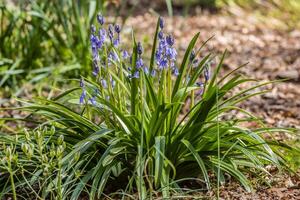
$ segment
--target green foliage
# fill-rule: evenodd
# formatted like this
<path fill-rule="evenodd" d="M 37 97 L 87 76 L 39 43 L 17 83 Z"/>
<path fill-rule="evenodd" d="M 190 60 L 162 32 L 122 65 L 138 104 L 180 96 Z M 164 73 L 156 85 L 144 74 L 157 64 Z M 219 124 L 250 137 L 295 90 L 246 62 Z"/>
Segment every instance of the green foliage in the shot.
<path fill-rule="evenodd" d="M 121 57 L 121 51 L 109 43 L 104 45 L 99 58 L 105 62 L 96 78 L 85 79 L 83 88 L 70 89 L 52 100 L 37 99 L 33 102 L 27 102 L 23 109 L 32 113 L 25 121 L 36 115 L 43 117 L 35 124 L 53 128 L 49 131 L 36 131 L 34 139 L 30 140 L 32 134 L 18 136 L 18 142 L 11 136 L 3 135 L 0 141 L 10 144 L 19 157 L 15 165 L 20 166 L 27 172 L 20 180 L 13 176 L 17 188 L 23 184 L 27 186 L 38 184 L 38 192 L 33 188 L 36 194 L 43 198 L 53 195 L 63 199 L 78 199 L 83 192 L 92 199 L 103 197 L 105 193 L 114 192 L 109 196 L 121 198 L 137 192 L 140 199 L 148 199 L 157 195 L 167 199 L 178 193 L 184 194 L 183 184 L 187 181 L 198 180 L 199 188 L 208 190 L 226 181 L 225 175 L 228 174 L 240 182 L 247 191 L 252 191 L 252 186 L 247 175 L 265 176 L 270 175 L 264 166 L 272 164 L 279 168 L 284 161 L 279 149 L 293 149 L 288 146 L 283 146 L 275 141 L 264 140 L 261 136 L 267 133 L 290 130 L 275 128 L 267 128 L 254 116 L 236 105 L 241 102 L 267 91 L 257 91 L 258 88 L 269 83 L 259 83 L 235 73 L 240 67 L 224 76 L 218 77 L 226 51 L 209 79 L 204 74 L 210 67 L 212 57 L 208 53 L 194 68 L 190 58 L 199 36 L 199 32 L 191 40 L 180 65 L 178 76 L 173 76 L 170 67 L 159 71 L 154 62 L 155 50 L 151 51 L 150 68 L 157 70 L 157 75 L 153 76 L 135 65 L 138 55 L 138 46 L 133 35 L 133 49 L 131 62 Z M 246 82 L 258 83 L 233 95 L 232 89 Z M 257 122 L 257 127 L 249 128 L 241 126 L 244 121 Z M 79 104 L 80 90 L 86 91 L 85 104 Z M 238 118 L 229 113 L 234 110 L 244 113 L 245 118 Z M 6 181 L 1 181 L 3 191 L 13 191 Z M 108 62 L 109 52 L 115 52 L 119 58 Z M 48 180 L 42 174 L 47 169 L 53 173 Z M 158 24 L 152 48 L 157 47 Z M 54 168 L 42 167 L 53 160 Z M 62 152 L 51 157 L 51 149 Z M 139 70 L 139 77 L 129 76 Z M 189 105 L 189 112 L 184 112 L 185 105 Z M 200 80 L 204 80 L 202 85 L 196 84 Z M 42 159 L 47 154 L 47 163 Z M 195 52 L 197 56 L 200 52 L 201 48 Z M 8 169 L 6 177 L 11 176 Z M 107 85 L 103 84 L 102 80 L 106 80 Z M 128 70 L 130 63 L 133 69 Z M 21 171 L 13 168 L 16 173 Z M 2 160 L 7 157 L 2 154 Z M 109 189 L 111 185 L 115 190 Z"/>
<path fill-rule="evenodd" d="M 6 196 L 8 196 L 12 191 L 14 199 L 19 199 L 23 198 L 28 199 L 36 198 L 43 199 L 50 197 L 58 199 L 62 199 L 62 193 L 63 189 L 61 181 L 63 177 L 62 172 L 62 158 L 66 145 L 62 135 L 59 136 L 57 132 L 56 133 L 53 126 L 50 130 L 45 127 L 42 129 L 38 129 L 32 132 L 24 131 L 16 136 L 0 135 L 1 146 L 0 159 L 0 168 L 2 173 L 0 179 L 0 198 L 2 199 Z"/>
<path fill-rule="evenodd" d="M 83 75 L 89 68 L 90 63 L 89 54 L 89 37 L 86 33 L 94 19 L 97 11 L 105 11 L 106 1 L 98 1 L 94 0 L 82 1 L 69 0 L 65 1 L 61 1 L 57 0 L 51 1 L 36 0 L 32 1 L 19 1 L 15 4 L 5 0 L 0 0 L 0 87 L 6 85 L 16 87 L 21 85 L 20 82 L 25 79 L 31 83 L 46 81 L 49 76 L 55 77 L 57 81 L 60 74 L 76 76 L 80 68 Z"/>

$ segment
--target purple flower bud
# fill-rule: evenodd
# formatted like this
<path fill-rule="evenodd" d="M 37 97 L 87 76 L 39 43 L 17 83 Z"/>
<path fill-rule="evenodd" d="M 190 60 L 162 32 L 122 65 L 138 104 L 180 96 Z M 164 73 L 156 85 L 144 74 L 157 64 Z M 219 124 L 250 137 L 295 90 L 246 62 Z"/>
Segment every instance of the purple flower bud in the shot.
<path fill-rule="evenodd" d="M 80 80 L 80 87 L 82 87 L 83 89 L 84 85 L 84 81 L 82 77 Z"/>
<path fill-rule="evenodd" d="M 164 27 L 164 19 L 161 17 L 159 17 L 159 25 L 162 30 Z"/>
<path fill-rule="evenodd" d="M 94 96 L 90 98 L 89 99 L 92 105 L 96 106 L 96 103 L 95 96 Z"/>
<path fill-rule="evenodd" d="M 210 78 L 210 73 L 209 68 L 207 65 L 204 69 L 204 73 L 205 81 L 207 82 Z"/>
<path fill-rule="evenodd" d="M 164 35 L 162 31 L 159 31 L 158 36 L 158 37 L 160 40 L 164 39 Z"/>
<path fill-rule="evenodd" d="M 131 67 L 126 68 L 129 70 L 127 71 L 131 71 L 132 70 Z"/>
<path fill-rule="evenodd" d="M 176 49 L 171 47 L 167 47 L 166 50 L 166 56 L 171 60 L 175 61 L 176 59 L 177 53 Z"/>
<path fill-rule="evenodd" d="M 127 59 L 129 56 L 128 52 L 125 50 L 123 50 L 122 53 L 122 57 L 123 59 Z"/>
<path fill-rule="evenodd" d="M 196 85 L 200 87 L 203 87 L 205 85 L 201 82 L 197 82 Z"/>
<path fill-rule="evenodd" d="M 91 25 L 91 33 L 95 33 L 96 31 L 96 27 L 93 25 Z"/>
<path fill-rule="evenodd" d="M 149 75 L 147 74 L 149 74 L 149 70 L 147 66 L 144 66 L 143 70 L 145 74 Z"/>
<path fill-rule="evenodd" d="M 142 67 L 143 67 L 144 63 L 143 65 L 143 61 L 142 58 L 138 58 L 136 62 L 136 68 L 139 69 Z"/>
<path fill-rule="evenodd" d="M 174 42 L 174 40 L 173 36 L 169 35 L 166 37 L 166 41 L 169 46 L 173 46 Z"/>
<path fill-rule="evenodd" d="M 111 77 L 110 76 L 110 80 L 112 88 L 114 88 L 116 84 L 115 80 Z"/>
<path fill-rule="evenodd" d="M 116 33 L 118 33 L 118 35 L 121 31 L 121 29 L 119 25 L 117 24 L 115 24 L 114 28 Z"/>
<path fill-rule="evenodd" d="M 135 71 L 132 77 L 133 78 L 139 78 L 139 71 L 137 69 L 136 73 Z"/>
<path fill-rule="evenodd" d="M 143 49 L 141 44 L 142 43 L 138 42 L 137 47 L 137 52 L 140 56 L 143 52 Z"/>
<path fill-rule="evenodd" d="M 114 40 L 113 44 L 116 48 L 118 46 L 120 42 L 120 38 L 118 37 Z"/>
<path fill-rule="evenodd" d="M 154 77 L 156 75 L 156 71 L 153 69 L 151 72 L 151 76 Z"/>
<path fill-rule="evenodd" d="M 108 35 L 112 43 L 114 34 L 113 31 L 113 26 L 110 24 L 108 28 Z"/>
<path fill-rule="evenodd" d="M 102 14 L 100 13 L 98 13 L 97 16 L 97 20 L 100 25 L 103 25 L 104 23 L 104 18 Z"/>
<path fill-rule="evenodd" d="M 94 35 L 92 34 L 91 33 L 90 40 L 92 46 L 97 46 L 98 39 L 99 38 Z"/>
<path fill-rule="evenodd" d="M 108 58 L 109 62 L 114 61 L 115 61 L 119 58 L 118 57 L 114 51 L 111 51 L 108 56 Z"/>
<path fill-rule="evenodd" d="M 169 61 L 165 58 L 164 58 L 162 59 L 158 62 L 158 64 L 160 69 L 164 69 L 167 68 L 168 62 Z"/>
<path fill-rule="evenodd" d="M 197 65 L 199 60 L 198 59 L 194 59 L 192 63 L 196 68 Z"/>
<path fill-rule="evenodd" d="M 196 55 L 195 56 L 195 51 L 193 49 L 190 55 L 190 61 L 193 61 L 194 60 Z"/>
<path fill-rule="evenodd" d="M 94 61 L 93 64 L 93 70 L 92 74 L 95 76 L 97 76 L 99 73 L 99 67 L 96 61 Z"/>
<path fill-rule="evenodd" d="M 173 73 L 176 77 L 177 76 L 179 75 L 179 71 L 177 67 L 174 67 Z"/>
<path fill-rule="evenodd" d="M 87 91 L 83 90 L 79 100 L 80 105 L 81 104 L 83 104 L 86 96 L 86 92 Z"/>
<path fill-rule="evenodd" d="M 108 87 L 107 84 L 106 80 L 105 79 L 101 79 L 101 84 L 104 89 L 106 89 Z"/>
<path fill-rule="evenodd" d="M 104 43 L 106 38 L 106 30 L 103 28 L 102 27 L 99 31 L 99 36 L 102 43 Z"/>

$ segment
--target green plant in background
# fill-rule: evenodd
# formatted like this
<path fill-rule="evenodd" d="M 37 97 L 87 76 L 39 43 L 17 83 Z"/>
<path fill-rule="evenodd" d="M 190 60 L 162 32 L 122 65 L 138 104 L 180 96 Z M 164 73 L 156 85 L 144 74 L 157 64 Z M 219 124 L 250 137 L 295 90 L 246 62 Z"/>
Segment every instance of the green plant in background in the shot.
<path fill-rule="evenodd" d="M 23 109 L 32 113 L 26 120 L 35 115 L 41 116 L 36 123 L 45 127 L 53 127 L 50 132 L 44 131 L 45 136 L 36 137 L 37 146 L 42 146 L 46 150 L 39 153 L 39 148 L 35 151 L 40 155 L 50 149 L 63 148 L 64 155 L 54 156 L 59 164 L 50 169 L 55 171 L 51 180 L 43 180 L 44 176 L 34 175 L 38 170 L 41 174 L 46 168 L 40 170 L 40 162 L 34 163 L 31 158 L 26 157 L 26 152 L 32 152 L 31 142 L 21 148 L 25 138 L 30 136 L 20 134 L 18 142 L 7 142 L 12 136 L 2 135 L 1 142 L 12 143 L 25 153 L 18 153 L 19 160 L 31 161 L 32 165 L 19 164 L 29 172 L 19 179 L 13 179 L 17 189 L 23 184 L 33 185 L 39 183 L 37 188 L 31 188 L 37 196 L 45 197 L 53 195 L 63 199 L 78 199 L 82 193 L 94 199 L 108 195 L 112 197 L 137 198 L 131 195 L 137 192 L 140 200 L 161 195 L 165 198 L 195 191 L 183 188 L 184 182 L 196 182 L 201 190 L 210 190 L 226 182 L 226 173 L 240 182 L 247 191 L 252 191 L 252 185 L 246 175 L 251 174 L 261 177 L 270 175 L 265 166 L 271 164 L 280 169 L 285 160 L 278 149 L 293 149 L 286 145 L 281 145 L 275 141 L 264 140 L 260 135 L 277 131 L 293 131 L 279 128 L 266 128 L 259 120 L 236 104 L 268 91 L 258 91 L 256 89 L 270 83 L 258 83 L 235 94 L 231 93 L 232 89 L 246 82 L 256 82 L 256 80 L 246 78 L 236 73 L 241 66 L 222 77 L 218 77 L 225 55 L 225 52 L 217 66 L 213 66 L 211 53 L 199 59 L 199 53 L 206 42 L 197 50 L 195 46 L 199 33 L 193 37 L 179 66 L 173 36 L 164 34 L 164 21 L 160 17 L 157 24 L 150 58 L 146 59 L 142 44 L 136 41 L 132 33 L 133 46 L 130 55 L 122 44 L 121 26 L 109 24 L 107 29 L 103 16 L 97 15 L 98 27 L 92 26 L 90 39 L 92 48 L 93 78 L 81 79 L 79 87 L 68 90 L 52 100 L 37 99 L 33 102 L 23 102 L 27 104 Z M 244 121 L 257 122 L 257 127 L 249 128 L 241 126 Z M 234 110 L 244 113 L 245 118 L 238 118 L 229 113 Z M 14 191 L 6 184 L 0 187 L 5 191 Z M 56 142 L 63 135 L 64 143 Z M 11 173 L 7 169 L 6 178 Z M 28 184 L 25 180 L 32 180 Z M 53 185 L 58 185 L 57 190 Z M 38 132 L 34 135 L 42 135 Z M 190 107 L 185 111 L 186 106 Z"/>
<path fill-rule="evenodd" d="M 77 76 L 80 68 L 80 74 L 85 74 L 89 69 L 90 64 L 89 51 L 89 43 L 88 45 L 89 35 L 85 32 L 89 29 L 96 14 L 96 10 L 102 10 L 104 13 L 108 2 L 103 0 L 90 0 L 86 1 L 78 0 L 73 0 L 61 1 L 57 0 L 51 1 L 36 0 L 28 1 L 20 1 L 15 4 L 5 0 L 1 0 L 0 5 L 0 87 L 7 86 L 18 88 L 23 80 L 27 80 L 30 84 L 43 81 L 49 82 L 48 78 L 55 83 L 61 75 L 74 77 Z"/>

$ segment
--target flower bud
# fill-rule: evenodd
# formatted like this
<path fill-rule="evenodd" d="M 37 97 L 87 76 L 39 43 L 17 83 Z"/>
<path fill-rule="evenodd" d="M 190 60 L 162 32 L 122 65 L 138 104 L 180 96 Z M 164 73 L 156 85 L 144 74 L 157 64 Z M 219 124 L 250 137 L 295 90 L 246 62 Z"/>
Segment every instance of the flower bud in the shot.
<path fill-rule="evenodd" d="M 29 145 L 25 143 L 22 143 L 21 148 L 24 153 L 27 154 L 28 152 Z"/>
<path fill-rule="evenodd" d="M 42 162 L 44 163 L 48 163 L 48 159 L 47 155 L 43 154 L 42 157 Z"/>
<path fill-rule="evenodd" d="M 62 135 L 60 135 L 57 141 L 57 144 L 60 145 L 64 142 L 64 136 Z"/>
<path fill-rule="evenodd" d="M 24 133 L 26 141 L 30 141 L 31 140 L 29 132 L 28 133 L 27 129 L 24 129 Z"/>

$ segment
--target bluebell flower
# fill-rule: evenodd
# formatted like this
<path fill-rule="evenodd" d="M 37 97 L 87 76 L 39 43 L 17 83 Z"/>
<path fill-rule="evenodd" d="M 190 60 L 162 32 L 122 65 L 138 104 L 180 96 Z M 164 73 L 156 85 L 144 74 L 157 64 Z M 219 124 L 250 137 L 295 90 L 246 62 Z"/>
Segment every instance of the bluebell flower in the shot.
<path fill-rule="evenodd" d="M 151 72 L 151 76 L 154 77 L 156 75 L 156 71 L 153 69 Z"/>
<path fill-rule="evenodd" d="M 203 87 L 205 85 L 201 82 L 197 82 L 196 85 L 200 87 Z"/>
<path fill-rule="evenodd" d="M 80 105 L 81 104 L 83 104 L 86 96 L 86 92 L 87 91 L 83 90 L 79 100 Z"/>
<path fill-rule="evenodd" d="M 100 25 L 103 25 L 104 23 L 104 18 L 102 14 L 100 13 L 98 13 L 97 16 L 97 20 Z"/>
<path fill-rule="evenodd" d="M 108 58 L 109 62 L 113 61 L 117 61 L 118 57 L 114 51 L 110 51 L 109 56 L 108 54 Z"/>
<path fill-rule="evenodd" d="M 204 69 L 204 73 L 205 81 L 207 82 L 210 78 L 210 73 L 209 68 L 207 65 Z"/>
<path fill-rule="evenodd" d="M 144 73 L 148 75 L 149 74 L 149 70 L 147 66 L 144 66 L 143 69 Z"/>
<path fill-rule="evenodd" d="M 167 45 L 165 38 L 162 38 L 159 42 L 159 46 L 158 47 L 160 51 L 163 51 Z"/>
<path fill-rule="evenodd" d="M 160 40 L 164 39 L 164 35 L 162 31 L 159 31 L 158 36 L 158 37 Z"/>
<path fill-rule="evenodd" d="M 104 44 L 106 37 L 106 30 L 103 28 L 102 27 L 99 31 L 99 35 L 101 43 Z"/>
<path fill-rule="evenodd" d="M 167 48 L 166 49 L 166 55 L 170 60 L 175 61 L 176 60 L 177 52 L 175 48 L 169 47 Z"/>
<path fill-rule="evenodd" d="M 164 69 L 167 68 L 168 62 L 169 61 L 165 58 L 164 58 L 160 60 L 159 60 L 158 64 L 160 69 Z"/>
<path fill-rule="evenodd" d="M 195 84 L 201 88 L 196 92 L 196 95 L 202 95 L 204 91 L 204 83 L 200 82 L 198 82 Z"/>
<path fill-rule="evenodd" d="M 192 63 L 196 68 L 197 65 L 199 60 L 198 59 L 194 59 L 192 62 Z"/>
<path fill-rule="evenodd" d="M 97 76 L 99 74 L 99 70 L 100 70 L 98 65 L 97 62 L 98 61 L 93 61 L 93 70 L 92 74 L 95 76 Z"/>
<path fill-rule="evenodd" d="M 196 54 L 195 56 L 195 51 L 193 49 L 190 55 L 190 61 L 192 62 L 195 58 Z"/>
<path fill-rule="evenodd" d="M 166 38 L 166 41 L 169 46 L 173 46 L 174 42 L 174 37 L 172 35 L 168 35 Z"/>
<path fill-rule="evenodd" d="M 160 60 L 162 55 L 162 51 L 158 50 L 155 52 L 155 58 L 158 62 Z"/>
<path fill-rule="evenodd" d="M 175 63 L 171 60 L 170 64 L 171 68 L 174 68 L 175 67 Z"/>
<path fill-rule="evenodd" d="M 162 30 L 164 27 L 164 19 L 161 17 L 159 17 L 159 25 Z"/>
<path fill-rule="evenodd" d="M 130 71 L 133 69 L 130 67 L 127 68 L 129 72 Z"/>
<path fill-rule="evenodd" d="M 91 28 L 91 33 L 95 33 L 96 32 L 96 28 L 92 23 Z"/>
<path fill-rule="evenodd" d="M 84 85 L 84 81 L 82 77 L 80 80 L 80 87 L 82 87 L 83 89 Z"/>
<path fill-rule="evenodd" d="M 113 26 L 110 24 L 108 28 L 108 35 L 110 39 L 111 42 L 113 42 L 114 33 L 113 32 Z"/>
<path fill-rule="evenodd" d="M 90 40 L 92 47 L 95 46 L 96 47 L 97 46 L 98 38 L 99 37 L 97 37 L 93 34 L 92 35 L 91 33 Z"/>
<path fill-rule="evenodd" d="M 137 52 L 140 56 L 143 52 L 143 48 L 140 42 L 138 42 L 137 47 Z"/>
<path fill-rule="evenodd" d="M 125 50 L 123 50 L 122 53 L 122 57 L 123 59 L 127 59 L 129 56 L 128 52 Z"/>
<path fill-rule="evenodd" d="M 174 67 L 173 72 L 174 75 L 177 76 L 179 75 L 179 71 L 177 67 Z"/>
<path fill-rule="evenodd" d="M 108 87 L 107 83 L 105 79 L 101 79 L 101 84 L 104 89 L 106 89 Z"/>
<path fill-rule="evenodd" d="M 132 77 L 133 78 L 139 78 L 139 71 L 137 71 L 139 70 L 135 71 Z"/>
<path fill-rule="evenodd" d="M 121 31 L 121 29 L 119 25 L 117 24 L 115 24 L 114 28 L 116 33 L 119 34 Z"/>
<path fill-rule="evenodd" d="M 96 103 L 95 96 L 94 96 L 90 98 L 89 99 L 92 105 L 96 106 Z"/>
<path fill-rule="evenodd" d="M 99 60 L 98 50 L 96 46 L 92 46 L 92 56 L 93 60 Z"/>
<path fill-rule="evenodd" d="M 111 77 L 110 76 L 110 80 L 112 88 L 114 88 L 116 84 L 115 80 Z"/>
<path fill-rule="evenodd" d="M 142 58 L 138 58 L 136 62 L 136 68 L 138 69 L 142 68 L 144 64 Z"/>
<path fill-rule="evenodd" d="M 118 36 L 113 42 L 113 44 L 116 48 L 118 46 L 120 42 L 120 38 Z"/>

